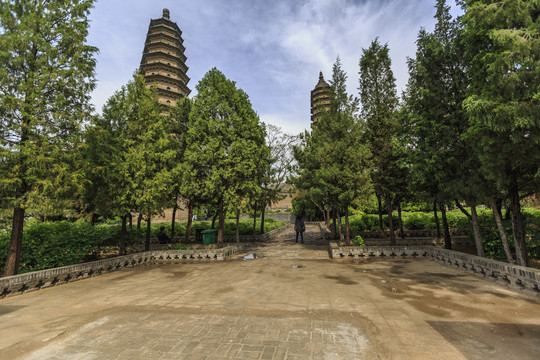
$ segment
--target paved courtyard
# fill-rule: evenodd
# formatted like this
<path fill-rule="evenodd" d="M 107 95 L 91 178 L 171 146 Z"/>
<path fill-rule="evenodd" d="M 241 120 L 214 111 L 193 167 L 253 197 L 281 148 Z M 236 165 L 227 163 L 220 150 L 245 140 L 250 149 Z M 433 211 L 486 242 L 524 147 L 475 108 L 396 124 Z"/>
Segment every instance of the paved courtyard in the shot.
<path fill-rule="evenodd" d="M 177 264 L 157 265 L 128 269 L 30 293 L 0 300 L 0 359 L 315 359 L 537 359 L 540 352 L 540 301 L 462 272 L 427 260 L 393 259 L 356 264 L 332 262 L 316 226 L 308 226 L 305 245 L 294 244 L 294 233 L 285 234 L 266 244 L 253 245 L 249 252 L 220 263 Z"/>

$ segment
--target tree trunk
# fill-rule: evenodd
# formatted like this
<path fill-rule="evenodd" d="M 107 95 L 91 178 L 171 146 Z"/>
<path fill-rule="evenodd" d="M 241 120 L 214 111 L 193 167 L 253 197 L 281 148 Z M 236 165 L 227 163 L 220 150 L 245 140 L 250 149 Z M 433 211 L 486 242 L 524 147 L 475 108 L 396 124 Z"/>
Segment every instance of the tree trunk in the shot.
<path fill-rule="evenodd" d="M 325 220 L 325 224 L 328 229 L 330 227 L 331 219 L 331 214 L 329 209 L 326 209 L 325 214 L 326 212 Z"/>
<path fill-rule="evenodd" d="M 126 251 L 125 250 L 125 244 L 126 230 L 127 216 L 123 216 L 121 220 L 121 231 L 120 235 L 119 252 L 119 256 L 121 256 L 125 255 Z"/>
<path fill-rule="evenodd" d="M 396 246 L 396 241 L 395 237 L 393 219 L 392 214 L 392 210 L 391 197 L 387 196 L 386 200 L 388 216 L 389 225 L 390 233 L 390 242 L 392 246 Z"/>
<path fill-rule="evenodd" d="M 213 216 L 212 221 L 211 228 L 214 229 L 215 227 L 215 222 L 216 220 L 219 216 L 219 209 L 218 212 Z"/>
<path fill-rule="evenodd" d="M 219 208 L 218 212 L 219 218 L 218 232 L 217 241 L 218 247 L 221 247 L 223 242 L 224 219 L 224 209 L 223 198 L 221 198 L 219 204 Z"/>
<path fill-rule="evenodd" d="M 511 218 L 512 211 L 511 206 L 506 206 L 505 219 L 506 220 L 510 220 Z"/>
<path fill-rule="evenodd" d="M 497 203 L 492 195 L 490 198 L 490 203 L 495 220 L 501 240 L 506 256 L 507 260 L 510 264 L 514 264 L 513 256 L 511 251 L 506 233 L 502 223 L 502 216 L 500 212 L 497 207 Z"/>
<path fill-rule="evenodd" d="M 265 216 L 265 212 L 266 204 L 263 204 L 262 210 L 261 213 L 261 218 L 260 233 L 263 234 L 264 234 L 264 230 Z"/>
<path fill-rule="evenodd" d="M 145 251 L 149 251 L 150 249 L 150 242 L 151 224 L 151 216 L 152 215 L 148 214 L 147 221 L 146 233 L 145 244 Z"/>
<path fill-rule="evenodd" d="M 238 207 L 236 210 L 236 231 L 235 236 L 237 244 L 238 243 L 240 242 L 239 225 L 240 215 L 240 211 Z"/>
<path fill-rule="evenodd" d="M 338 232 L 337 227 L 336 212 L 335 210 L 331 211 L 333 212 L 332 217 L 333 215 L 333 227 L 332 236 L 335 241 L 337 238 L 337 234 Z"/>
<path fill-rule="evenodd" d="M 485 257 L 485 254 L 481 237 L 476 208 L 476 204 L 472 202 L 471 207 L 471 219 L 473 230 L 477 251 L 477 255 L 481 257 Z"/>
<path fill-rule="evenodd" d="M 348 208 L 347 206 L 345 214 L 346 232 L 346 242 L 347 246 L 351 246 L 350 234 L 349 223 L 349 215 Z"/>
<path fill-rule="evenodd" d="M 441 232 L 439 219 L 437 213 L 437 200 L 435 200 L 433 206 L 434 215 L 435 225 L 436 223 L 437 238 L 441 239 Z"/>
<path fill-rule="evenodd" d="M 256 227 L 257 215 L 257 211 L 255 206 L 255 208 L 253 218 L 253 224 L 252 235 L 256 236 Z"/>
<path fill-rule="evenodd" d="M 403 225 L 402 216 L 401 202 L 399 199 L 398 201 L 398 221 L 400 233 L 400 237 L 403 241 L 405 238 Z"/>
<path fill-rule="evenodd" d="M 382 236 L 384 237 L 383 221 L 382 214 L 382 207 L 381 196 L 377 194 L 376 197 L 377 197 L 378 205 L 379 226 L 380 231 Z"/>
<path fill-rule="evenodd" d="M 184 240 L 184 243 L 188 244 L 190 241 L 190 236 L 192 224 L 193 210 L 193 201 L 191 200 L 189 200 L 188 207 L 188 218 L 187 223 L 186 232 Z"/>
<path fill-rule="evenodd" d="M 337 210 L 338 226 L 339 241 L 343 241 L 342 226 L 341 214 L 339 210 Z"/>
<path fill-rule="evenodd" d="M 128 216 L 129 226 L 132 231 L 133 228 L 133 222 L 132 215 L 131 212 Z"/>
<path fill-rule="evenodd" d="M 495 200 L 497 201 L 495 202 L 496 206 L 497 207 L 495 207 L 498 212 L 500 219 L 502 219 L 502 215 L 503 199 L 499 199 L 501 198 Z M 493 208 L 493 205 L 492 206 Z"/>
<path fill-rule="evenodd" d="M 12 226 L 10 245 L 8 250 L 8 254 L 4 271 L 4 276 L 10 276 L 18 274 L 20 260 L 20 256 L 22 245 L 22 241 L 24 224 L 24 220 L 25 208 L 18 207 L 14 208 Z"/>
<path fill-rule="evenodd" d="M 525 242 L 525 236 L 521 213 L 518 184 L 516 179 L 512 178 L 509 188 L 510 206 L 511 211 L 512 215 L 512 225 L 515 247 L 517 264 L 521 266 L 528 266 L 528 257 L 527 250 Z"/>
<path fill-rule="evenodd" d="M 139 235 L 141 226 L 142 218 L 143 218 L 142 213 L 140 213 L 137 220 L 137 228 L 136 228 L 138 236 L 137 234 L 138 237 Z"/>
<path fill-rule="evenodd" d="M 449 229 L 446 216 L 446 211 L 445 206 L 443 203 L 439 203 L 440 207 L 443 225 L 444 233 L 444 237 L 445 249 L 451 250 L 452 249 L 451 238 Z"/>
<path fill-rule="evenodd" d="M 455 202 L 457 206 L 463 214 L 465 214 L 470 221 L 471 219 L 471 214 L 469 214 L 465 208 L 461 205 L 457 199 L 455 199 Z"/>
<path fill-rule="evenodd" d="M 172 243 L 174 238 L 175 232 L 175 220 L 176 214 L 178 207 L 177 201 L 175 201 L 175 205 L 174 205 L 172 213 L 171 228 L 171 233 L 170 235 L 171 241 Z"/>
<path fill-rule="evenodd" d="M 17 275 L 20 264 L 20 256 L 22 247 L 25 209 L 22 206 L 14 207 L 10 243 L 3 275 L 8 276 Z M 18 198 L 28 192 L 28 186 L 25 179 L 25 175 L 27 168 L 25 161 L 26 155 L 23 153 L 19 160 L 19 164 L 18 175 L 22 178 L 22 182 L 15 193 L 15 197 Z M 22 119 L 21 128 L 21 136 L 19 144 L 20 147 L 25 148 L 29 135 L 29 129 L 30 129 L 28 116 L 24 115 Z"/>

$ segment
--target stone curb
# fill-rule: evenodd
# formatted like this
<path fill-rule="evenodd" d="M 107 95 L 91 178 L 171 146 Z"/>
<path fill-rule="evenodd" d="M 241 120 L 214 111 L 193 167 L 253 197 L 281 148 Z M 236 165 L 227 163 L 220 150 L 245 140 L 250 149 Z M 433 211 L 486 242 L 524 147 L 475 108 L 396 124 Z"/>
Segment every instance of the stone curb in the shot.
<path fill-rule="evenodd" d="M 218 249 L 178 250 L 160 250 L 138 253 L 74 265 L 38 271 L 17 275 L 0 278 L 0 298 L 11 296 L 71 282 L 127 268 L 144 265 L 148 265 L 156 263 L 179 262 L 222 261 L 235 254 L 243 251 L 244 245 L 229 245 L 223 248 Z"/>
<path fill-rule="evenodd" d="M 466 271 L 480 277 L 488 279 L 516 290 L 523 290 L 540 297 L 540 270 L 532 268 L 519 266 L 477 256 L 431 246 L 367 246 L 363 247 L 349 246 L 340 247 L 335 241 L 329 241 L 329 256 L 335 260 L 358 260 L 370 258 L 402 258 L 407 257 L 420 258 L 424 257 L 434 261 Z"/>

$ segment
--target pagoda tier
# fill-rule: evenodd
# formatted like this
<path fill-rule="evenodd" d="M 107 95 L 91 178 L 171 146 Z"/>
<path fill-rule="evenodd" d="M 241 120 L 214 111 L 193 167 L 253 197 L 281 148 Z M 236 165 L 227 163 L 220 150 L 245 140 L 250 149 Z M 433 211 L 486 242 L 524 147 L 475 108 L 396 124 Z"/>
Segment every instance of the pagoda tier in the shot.
<path fill-rule="evenodd" d="M 188 68 L 183 62 L 179 61 L 179 58 L 173 55 L 166 53 L 162 51 L 157 51 L 153 52 L 145 53 L 142 55 L 146 55 L 146 63 L 141 64 L 141 68 L 150 66 L 154 67 L 158 65 L 171 70 L 169 71 L 177 73 L 179 77 L 180 76 L 184 78 L 183 80 L 187 83 L 190 79 L 186 74 Z"/>
<path fill-rule="evenodd" d="M 188 68 L 185 63 L 187 59 L 184 54 L 185 48 L 183 44 L 182 32 L 176 23 L 172 22 L 168 10 L 164 8 L 162 18 L 158 19 L 151 19 L 140 66 L 140 72 L 145 78 L 146 83 L 148 87 L 156 86 L 158 92 L 159 102 L 164 105 L 169 105 L 174 106 L 180 98 L 188 96 L 191 92 L 187 85 L 191 79 L 186 75 Z"/>
<path fill-rule="evenodd" d="M 320 72 L 319 81 L 315 87 L 311 92 L 311 119 L 313 123 L 317 122 L 322 114 L 321 112 L 330 109 L 330 93 L 331 89 L 324 79 L 322 72 Z"/>

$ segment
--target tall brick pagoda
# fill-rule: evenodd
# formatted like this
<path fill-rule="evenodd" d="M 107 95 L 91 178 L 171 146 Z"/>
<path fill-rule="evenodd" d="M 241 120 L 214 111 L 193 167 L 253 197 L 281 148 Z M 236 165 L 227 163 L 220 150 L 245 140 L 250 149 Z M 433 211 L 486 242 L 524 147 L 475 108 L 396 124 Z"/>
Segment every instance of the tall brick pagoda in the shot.
<path fill-rule="evenodd" d="M 184 54 L 185 48 L 183 44 L 182 32 L 176 23 L 170 20 L 170 14 L 168 9 L 163 9 L 163 14 L 161 18 L 157 19 L 151 19 L 140 66 L 140 72 L 145 78 L 147 86 L 156 86 L 158 90 L 160 104 L 174 106 L 179 99 L 183 97 L 187 97 L 191 91 L 187 86 L 190 79 L 186 74 L 189 69 L 185 64 L 187 58 Z"/>
<path fill-rule="evenodd" d="M 312 123 L 316 123 L 319 119 L 323 110 L 328 110 L 330 107 L 330 87 L 324 79 L 322 72 L 320 72 L 319 81 L 311 92 L 311 119 Z"/>

